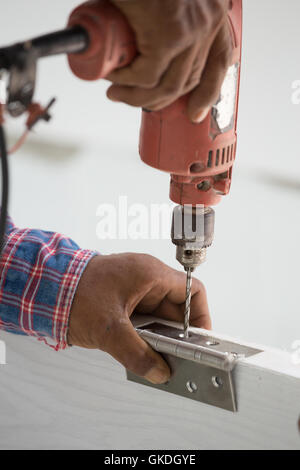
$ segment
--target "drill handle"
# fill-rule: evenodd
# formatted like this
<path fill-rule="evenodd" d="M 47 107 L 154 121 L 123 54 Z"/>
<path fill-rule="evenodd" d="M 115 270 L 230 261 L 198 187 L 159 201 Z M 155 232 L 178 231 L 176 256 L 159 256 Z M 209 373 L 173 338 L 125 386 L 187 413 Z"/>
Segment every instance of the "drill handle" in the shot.
<path fill-rule="evenodd" d="M 89 37 L 89 45 L 83 52 L 74 54 L 69 54 L 68 59 L 71 69 L 76 76 L 85 80 L 95 80 L 106 77 L 112 71 L 130 64 L 137 54 L 135 35 L 122 12 L 107 0 L 90 0 L 80 5 L 71 13 L 68 23 L 68 27 L 80 26 L 86 31 Z"/>

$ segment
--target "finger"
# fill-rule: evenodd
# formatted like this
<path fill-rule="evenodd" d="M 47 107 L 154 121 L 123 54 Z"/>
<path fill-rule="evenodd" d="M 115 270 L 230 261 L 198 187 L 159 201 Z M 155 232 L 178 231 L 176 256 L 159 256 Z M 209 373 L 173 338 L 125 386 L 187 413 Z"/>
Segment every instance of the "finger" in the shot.
<path fill-rule="evenodd" d="M 205 65 L 208 57 L 209 46 L 205 49 L 201 50 L 196 53 L 195 56 L 193 65 L 189 75 L 187 75 L 187 79 L 182 90 L 181 95 L 186 95 L 188 94 L 199 85 L 203 71 Z M 163 99 L 153 104 L 147 106 L 147 109 L 151 111 L 158 111 L 167 107 L 170 103 L 170 99 Z"/>
<path fill-rule="evenodd" d="M 132 323 L 128 320 L 115 326 L 105 347 L 105 351 L 111 355 L 127 369 L 135 374 L 145 378 L 152 383 L 157 384 L 165 383 L 169 380 L 171 372 L 169 367 L 160 355 L 156 352 L 144 341 L 140 337 L 133 327 Z"/>
<path fill-rule="evenodd" d="M 209 330 L 212 328 L 207 299 L 205 292 L 200 296 L 194 297 L 191 301 L 191 313 L 190 322 L 192 326 Z M 167 299 L 164 299 L 161 303 L 159 307 L 154 311 L 149 313 L 154 316 L 163 319 L 179 323 L 183 323 L 185 308 L 185 303 L 178 305 L 174 304 Z"/>
<path fill-rule="evenodd" d="M 150 110 L 157 110 L 157 105 L 163 103 L 164 107 L 168 106 L 170 104 L 185 93 L 185 86 L 191 73 L 197 52 L 199 52 L 193 48 L 190 49 L 179 55 L 172 63 L 158 86 L 152 89 L 148 89 L 137 87 L 133 87 L 113 85 L 108 89 L 107 96 L 114 101 L 120 101 L 133 106 L 144 107 Z M 198 74 L 201 75 L 201 70 Z"/>
<path fill-rule="evenodd" d="M 186 275 L 183 273 L 179 273 L 178 279 L 172 287 L 166 298 L 156 310 L 156 314 L 162 318 L 165 318 L 170 320 L 182 322 L 185 309 L 186 289 Z M 193 326 L 207 329 L 211 329 L 211 322 L 207 298 L 205 286 L 197 279 L 193 277 L 191 291 L 191 304 L 190 321 Z"/>
<path fill-rule="evenodd" d="M 155 286 L 147 293 L 136 308 L 137 312 L 152 314 L 158 317 L 177 322 L 182 322 L 185 308 L 186 290 L 186 274 L 170 268 L 164 265 L 164 270 Z M 211 328 L 211 323 L 205 287 L 198 279 L 193 278 L 191 292 L 192 296 L 191 303 L 191 322 L 194 326 L 209 329 Z"/>
<path fill-rule="evenodd" d="M 189 99 L 188 108 L 188 115 L 191 120 L 196 123 L 200 123 L 205 119 L 211 108 L 218 100 L 223 83 L 229 66 L 230 66 L 232 55 L 232 42 L 227 22 L 220 30 L 209 55 L 208 60 L 199 85 L 192 93 Z"/>
<path fill-rule="evenodd" d="M 140 55 L 128 66 L 110 73 L 106 78 L 115 84 L 133 87 L 150 88 L 156 87 L 159 83 L 164 73 L 173 59 L 173 55 L 151 55 L 153 56 Z"/>

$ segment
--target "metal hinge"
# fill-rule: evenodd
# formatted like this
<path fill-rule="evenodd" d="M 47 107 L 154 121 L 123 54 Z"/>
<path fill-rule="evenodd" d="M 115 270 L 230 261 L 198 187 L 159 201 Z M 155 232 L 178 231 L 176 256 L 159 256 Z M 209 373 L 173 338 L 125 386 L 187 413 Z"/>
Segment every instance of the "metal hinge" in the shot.
<path fill-rule="evenodd" d="M 227 341 L 225 341 L 201 334 L 191 332 L 188 339 L 184 339 L 183 330 L 158 323 L 152 323 L 137 329 L 138 334 L 157 351 L 162 354 L 170 366 L 172 373 L 170 380 L 166 384 L 154 385 L 127 370 L 127 376 L 128 380 L 172 393 L 204 403 L 219 407 L 233 412 L 237 410 L 233 373 L 234 368 L 239 359 L 249 357 L 262 351 Z"/>

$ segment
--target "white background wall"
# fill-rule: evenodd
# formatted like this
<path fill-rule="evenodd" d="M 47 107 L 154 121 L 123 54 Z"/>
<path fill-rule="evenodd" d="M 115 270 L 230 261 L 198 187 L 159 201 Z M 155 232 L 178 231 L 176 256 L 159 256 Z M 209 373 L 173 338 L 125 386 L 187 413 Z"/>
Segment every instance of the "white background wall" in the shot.
<path fill-rule="evenodd" d="M 232 192 L 217 209 L 217 222 L 215 243 L 209 252 L 208 262 L 196 273 L 207 285 L 215 329 L 250 340 L 286 348 L 300 336 L 299 294 L 300 176 L 299 142 L 300 106 L 291 104 L 292 82 L 300 77 L 300 63 L 298 59 L 298 46 L 300 38 L 298 23 L 300 8 L 298 0 L 245 0 L 244 5 L 244 44 L 239 129 L 239 145 Z M 107 101 L 105 96 L 106 82 L 84 83 L 75 78 L 68 69 L 65 57 L 46 59 L 40 63 L 36 96 L 44 103 L 54 95 L 59 99 L 53 110 L 54 118 L 49 125 L 40 124 L 23 149 L 11 158 L 12 186 L 10 212 L 19 226 L 29 226 L 59 231 L 69 235 L 84 247 L 96 249 L 104 253 L 127 251 L 147 252 L 180 269 L 175 260 L 173 247 L 169 241 L 127 240 L 99 240 L 96 235 L 96 210 L 100 203 L 118 203 L 118 195 L 127 195 L 129 203 L 162 203 L 168 201 L 169 177 L 140 163 L 137 149 L 140 118 L 141 111 Z M 45 32 L 63 27 L 69 12 L 79 2 L 71 0 L 13 0 L 6 2 L 1 0 L 0 44 L 6 44 Z M 12 140 L 18 135 L 21 123 L 9 121 L 7 127 Z"/>

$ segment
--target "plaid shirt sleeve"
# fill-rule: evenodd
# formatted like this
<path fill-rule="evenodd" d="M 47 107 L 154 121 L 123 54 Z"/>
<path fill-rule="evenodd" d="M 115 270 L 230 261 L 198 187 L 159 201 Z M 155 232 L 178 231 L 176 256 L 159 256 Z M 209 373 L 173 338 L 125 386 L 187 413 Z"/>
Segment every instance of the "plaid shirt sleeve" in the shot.
<path fill-rule="evenodd" d="M 7 226 L 7 239 L 0 262 L 0 329 L 13 333 L 33 336 L 57 350 L 67 348 L 67 332 L 69 315 L 73 300 L 80 278 L 88 263 L 97 253 L 87 250 L 81 250 L 72 240 L 57 233 L 26 229 L 17 229 L 9 218 Z"/>

